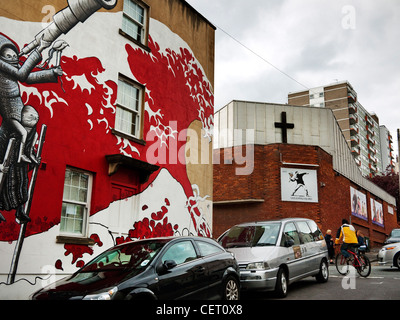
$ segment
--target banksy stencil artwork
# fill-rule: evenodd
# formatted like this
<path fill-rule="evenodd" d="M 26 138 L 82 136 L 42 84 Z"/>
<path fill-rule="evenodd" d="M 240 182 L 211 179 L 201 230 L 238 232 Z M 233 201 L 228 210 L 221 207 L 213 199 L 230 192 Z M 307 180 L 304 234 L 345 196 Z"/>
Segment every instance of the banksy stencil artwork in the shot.
<path fill-rule="evenodd" d="M 281 168 L 281 193 L 282 201 L 314 202 L 318 202 L 318 195 L 317 174 L 317 170 L 312 170 L 292 168 Z"/>

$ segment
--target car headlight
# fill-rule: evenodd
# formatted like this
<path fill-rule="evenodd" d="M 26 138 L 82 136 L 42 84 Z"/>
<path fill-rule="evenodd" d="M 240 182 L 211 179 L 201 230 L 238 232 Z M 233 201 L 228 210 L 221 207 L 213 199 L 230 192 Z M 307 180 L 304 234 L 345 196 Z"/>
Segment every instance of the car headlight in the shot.
<path fill-rule="evenodd" d="M 270 268 L 267 262 L 257 262 L 253 263 L 249 263 L 246 268 L 246 270 L 263 270 L 268 269 Z"/>
<path fill-rule="evenodd" d="M 384 250 L 392 250 L 396 248 L 396 246 L 393 246 L 389 247 L 385 247 Z"/>
<path fill-rule="evenodd" d="M 84 296 L 83 300 L 111 300 L 113 296 L 117 293 L 118 289 L 119 288 L 115 287 L 107 291 L 94 294 L 92 294 Z"/>

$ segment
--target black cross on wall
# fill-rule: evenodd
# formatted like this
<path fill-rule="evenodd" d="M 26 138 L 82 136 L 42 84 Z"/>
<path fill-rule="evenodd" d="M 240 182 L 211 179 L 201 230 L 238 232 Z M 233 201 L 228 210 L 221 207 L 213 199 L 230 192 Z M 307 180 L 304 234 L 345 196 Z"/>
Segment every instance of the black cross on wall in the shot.
<path fill-rule="evenodd" d="M 283 143 L 287 143 L 287 129 L 292 129 L 294 128 L 294 124 L 292 123 L 287 123 L 286 112 L 282 112 L 281 115 L 281 122 L 275 122 L 275 128 L 281 128 L 282 130 L 282 141 Z"/>

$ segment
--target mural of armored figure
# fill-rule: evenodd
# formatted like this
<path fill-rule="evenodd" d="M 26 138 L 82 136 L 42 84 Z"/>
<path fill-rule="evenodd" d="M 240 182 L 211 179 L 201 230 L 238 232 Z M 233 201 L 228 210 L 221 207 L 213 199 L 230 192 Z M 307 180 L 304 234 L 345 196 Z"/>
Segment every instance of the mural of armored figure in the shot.
<path fill-rule="evenodd" d="M 47 43 L 43 43 L 30 53 L 30 54 L 21 66 L 18 56 L 18 48 L 12 41 L 5 36 L 0 34 L 0 115 L 2 118 L 2 123 L 0 127 L 0 162 L 3 163 L 7 148 L 11 138 L 15 138 L 17 142 L 16 146 L 10 153 L 11 161 L 9 168 L 3 168 L 5 181 L 0 192 L 0 210 L 4 210 L 8 211 L 16 209 L 16 215 L 18 220 L 22 222 L 29 221 L 29 217 L 24 212 L 23 206 L 27 199 L 28 177 L 28 172 L 29 164 L 33 162 L 37 165 L 38 161 L 32 153 L 33 146 L 37 135 L 35 126 L 38 120 L 38 115 L 32 106 L 24 108 L 22 101 L 18 81 L 26 84 L 57 82 L 58 77 L 62 75 L 62 70 L 59 66 L 44 70 L 32 71 L 42 59 L 41 51 L 50 45 Z M 0 223 L 5 218 L 0 214 Z"/>
<path fill-rule="evenodd" d="M 32 42 L 26 45 L 20 52 L 15 44 L 8 38 L 0 32 L 0 114 L 2 121 L 0 128 L 0 160 L 2 164 L 11 139 L 15 139 L 18 147 L 13 149 L 10 156 L 12 161 L 9 169 L 0 163 L 1 176 L 0 183 L 0 210 L 10 211 L 15 208 L 17 220 L 20 224 L 30 221 L 29 215 L 24 212 L 24 205 L 27 200 L 28 187 L 29 183 L 27 173 L 29 165 L 32 161 L 38 166 L 38 162 L 32 152 L 36 130 L 28 130 L 22 122 L 22 111 L 24 106 L 20 94 L 18 82 L 30 84 L 58 82 L 58 77 L 62 76 L 63 72 L 60 66 L 61 52 L 68 44 L 61 40 L 56 41 L 61 34 L 67 34 L 77 23 L 86 21 L 93 13 L 102 8 L 110 10 L 117 4 L 117 0 L 70 0 L 67 7 L 56 13 L 53 17 L 53 22 L 37 34 Z M 51 46 L 49 58 L 42 66 L 46 65 L 51 59 L 53 51 L 57 52 L 57 65 L 52 68 L 33 72 L 34 67 L 40 67 L 39 63 L 42 59 L 41 51 Z M 30 54 L 21 66 L 19 57 Z M 0 212 L 0 223 L 6 219 Z M 27 111 L 32 116 L 33 112 Z M 3 178 L 7 181 L 1 182 Z"/>

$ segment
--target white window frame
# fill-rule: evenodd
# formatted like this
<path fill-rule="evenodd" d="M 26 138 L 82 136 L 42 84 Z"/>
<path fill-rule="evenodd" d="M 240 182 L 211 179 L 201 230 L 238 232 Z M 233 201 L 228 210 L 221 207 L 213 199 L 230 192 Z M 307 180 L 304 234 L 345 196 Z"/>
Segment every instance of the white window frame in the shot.
<path fill-rule="evenodd" d="M 62 208 L 65 204 L 72 206 L 69 208 L 73 209 L 75 205 L 76 206 L 84 206 L 84 212 L 82 218 L 82 230 L 79 232 L 72 232 L 69 230 L 62 230 L 63 223 L 62 220 L 66 218 L 73 220 L 72 217 L 63 217 L 63 208 L 61 213 L 60 230 L 60 235 L 76 237 L 87 237 L 88 233 L 88 228 L 90 211 L 90 207 L 92 191 L 93 178 L 93 174 L 89 172 L 83 170 L 77 169 L 71 167 L 67 167 L 65 173 L 65 178 L 68 171 L 74 173 L 83 174 L 81 175 L 86 175 L 88 179 L 87 183 L 86 196 L 86 201 L 81 201 L 78 199 L 69 199 L 65 193 L 66 189 L 66 181 L 64 177 L 63 203 Z M 71 216 L 74 214 L 69 214 Z"/>
<path fill-rule="evenodd" d="M 144 4 L 143 2 L 135 0 L 124 0 L 123 9 L 123 17 L 121 30 L 127 35 L 139 43 L 147 46 L 148 24 L 149 11 L 149 7 Z M 135 6 L 143 10 L 143 21 L 139 21 L 136 17 L 132 16 L 128 11 L 128 7 L 132 5 Z M 132 32 L 130 32 L 129 28 L 126 28 L 125 23 L 132 24 L 136 25 L 139 30 L 136 34 Z"/>
<path fill-rule="evenodd" d="M 120 76 L 118 80 L 117 102 L 116 107 L 115 121 L 114 128 L 117 133 L 121 133 L 130 137 L 141 139 L 142 131 L 142 119 L 144 100 L 145 88 L 138 83 L 125 77 Z M 136 89 L 138 94 L 137 101 L 137 110 L 133 107 L 125 103 L 124 102 L 122 96 L 122 84 L 130 86 Z M 121 111 L 132 115 L 132 119 L 121 119 L 119 116 Z M 130 122 L 129 129 L 126 128 L 121 121 Z"/>

